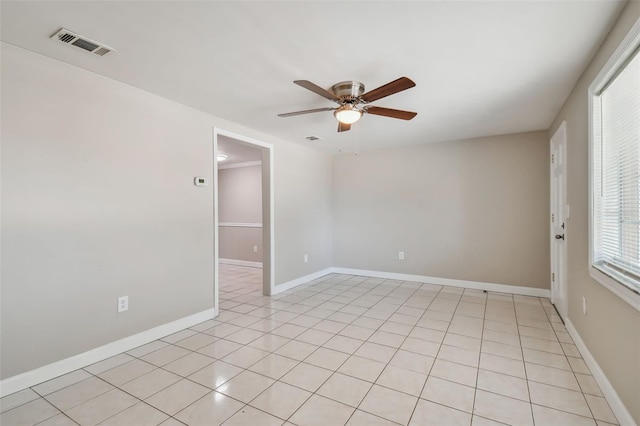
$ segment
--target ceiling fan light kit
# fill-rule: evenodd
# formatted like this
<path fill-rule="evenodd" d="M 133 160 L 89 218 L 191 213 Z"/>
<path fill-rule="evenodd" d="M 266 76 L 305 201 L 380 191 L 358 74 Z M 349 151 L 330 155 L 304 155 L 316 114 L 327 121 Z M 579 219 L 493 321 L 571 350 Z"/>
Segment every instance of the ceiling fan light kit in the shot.
<path fill-rule="evenodd" d="M 347 104 L 340 107 L 334 111 L 334 115 L 338 121 L 344 124 L 352 124 L 358 121 L 362 117 L 363 111 L 356 109 L 353 105 Z"/>
<path fill-rule="evenodd" d="M 294 83 L 340 105 L 334 109 L 329 107 L 279 114 L 280 117 L 288 117 L 305 114 L 327 111 L 334 111 L 334 115 L 338 121 L 338 132 L 348 131 L 353 123 L 357 122 L 365 113 L 399 119 L 410 120 L 418 114 L 413 112 L 366 105 L 369 103 L 385 97 L 408 89 L 415 86 L 414 82 L 405 76 L 400 78 L 366 93 L 364 84 L 357 81 L 343 81 L 332 86 L 330 91 L 323 88 L 307 80 L 296 80 Z"/>

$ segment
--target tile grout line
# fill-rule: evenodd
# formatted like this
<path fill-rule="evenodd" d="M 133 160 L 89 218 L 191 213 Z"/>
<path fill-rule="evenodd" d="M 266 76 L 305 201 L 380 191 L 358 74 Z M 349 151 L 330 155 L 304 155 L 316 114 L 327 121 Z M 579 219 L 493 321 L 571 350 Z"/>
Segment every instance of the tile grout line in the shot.
<path fill-rule="evenodd" d="M 319 386 L 307 400 L 307 401 L 314 395 L 316 395 L 318 390 L 327 383 L 327 382 L 333 375 L 337 373 L 340 368 L 348 361 L 350 357 L 354 355 L 357 350 L 364 345 L 367 341 L 363 341 L 357 349 L 351 354 L 334 370 L 333 370 L 331 375 Z M 371 386 L 358 405 L 358 406 L 354 407 L 350 406 L 339 401 L 336 401 L 344 405 L 354 408 L 354 410 L 349 417 L 345 423 L 346 425 L 351 418 L 358 409 L 359 406 L 366 397 L 375 384 L 375 380 L 371 385 Z M 379 283 L 374 287 L 373 287 L 368 291 L 364 293 L 363 293 L 355 299 L 353 300 L 356 300 L 372 290 L 381 286 L 385 282 L 390 280 L 383 280 L 383 281 Z M 364 312 L 351 322 L 349 325 L 353 324 L 357 319 L 357 318 L 361 318 L 364 317 L 364 313 L 365 313 L 372 308 L 375 304 L 373 306 L 366 309 L 368 310 Z M 296 412 L 300 410 L 304 404 L 304 403 L 298 407 L 298 409 L 288 418 L 290 419 L 294 416 Z M 372 335 L 375 334 L 375 331 L 379 331 L 380 327 L 385 323 L 379 325 L 372 334 Z M 355 378 L 359 380 L 363 380 L 362 379 L 345 374 L 345 375 Z M 387 363 L 383 369 L 378 376 L 383 373 L 382 372 L 386 367 Z M 319 396 L 324 398 L 328 398 L 322 395 L 317 394 Z M 313 353 L 309 355 L 306 359 L 318 350 L 316 349 Z M 342 293 L 347 292 L 350 290 L 347 290 Z M 399 284 L 396 288 L 400 287 L 400 285 Z M 396 312 L 398 308 L 397 309 L 393 311 Z M 330 398 L 329 397 L 328 399 L 334 400 Z M 361 282 L 367 282 L 365 281 L 367 280 L 363 281 Z M 339 374 L 343 374 L 345 373 L 339 373 Z M 339 297 L 338 295 L 335 297 Z M 377 304 L 379 301 L 375 303 Z M 370 317 L 366 317 L 364 318 L 368 318 Z M 373 413 L 369 413 L 367 414 L 371 414 Z M 381 416 L 377 416 L 375 417 L 379 417 Z M 369 383 L 368 381 L 365 382 Z M 360 339 L 355 339 L 358 340 Z M 381 345 L 384 346 L 386 345 Z"/>
<path fill-rule="evenodd" d="M 484 307 L 482 321 L 482 327 L 480 339 L 480 346 L 478 356 L 478 367 L 476 373 L 476 379 L 475 383 L 473 400 L 472 405 L 471 421 L 473 422 L 473 418 L 475 415 L 475 407 L 476 399 L 478 388 L 478 384 L 480 373 L 480 362 L 482 355 L 482 347 L 484 343 L 484 336 L 486 316 L 488 301 L 488 292 L 483 292 L 486 294 Z"/>
<path fill-rule="evenodd" d="M 522 345 L 522 340 L 520 332 L 520 327 L 518 318 L 517 302 L 514 297 L 514 303 L 515 325 L 518 332 L 518 340 L 520 343 L 520 352 L 522 356 L 522 361 L 524 373 L 524 378 L 527 388 L 527 394 L 529 401 L 529 405 L 532 425 L 536 426 L 535 425 L 535 418 L 533 412 L 533 408 L 531 398 L 531 394 L 528 377 L 525 358 L 524 353 L 524 349 Z M 539 299 L 536 299 L 540 305 L 541 305 Z"/>
<path fill-rule="evenodd" d="M 120 411 L 103 420 L 105 421 L 134 406 L 141 402 L 157 410 L 157 408 L 147 403 L 146 400 L 176 383 L 182 380 L 187 380 L 192 383 L 202 386 L 202 385 L 189 378 L 189 377 L 219 361 L 227 363 L 222 359 L 228 356 L 243 348 L 250 348 L 267 352 L 266 355 L 247 367 L 234 366 L 241 369 L 240 373 L 230 378 L 227 382 L 243 372 L 248 371 L 266 377 L 275 382 L 273 383 L 247 403 L 240 401 L 238 402 L 244 405 L 228 417 L 230 418 L 245 407 L 249 406 L 267 414 L 277 417 L 273 414 L 250 405 L 251 401 L 256 399 L 278 382 L 285 384 L 287 383 L 279 381 L 291 371 L 300 365 L 321 348 L 346 354 L 348 358 L 335 368 L 330 370 L 331 373 L 327 379 L 320 384 L 316 389 L 298 408 L 289 418 L 290 418 L 314 395 L 325 397 L 316 392 L 325 385 L 328 380 L 335 375 L 342 366 L 353 356 L 359 356 L 355 353 L 366 343 L 375 344 L 395 349 L 392 356 L 391 356 L 373 382 L 365 381 L 371 384 L 368 391 L 354 410 L 349 418 L 353 416 L 369 393 L 374 386 L 379 386 L 415 398 L 415 395 L 399 390 L 394 389 L 377 383 L 376 382 L 387 367 L 391 365 L 391 361 L 401 349 L 402 345 L 404 345 L 412 332 L 418 327 L 418 323 L 424 318 L 429 308 L 437 298 L 443 294 L 449 294 L 449 292 L 444 292 L 445 286 L 439 286 L 438 290 L 425 308 L 415 308 L 406 305 L 413 297 L 427 285 L 432 286 L 428 283 L 415 284 L 408 286 L 404 286 L 408 282 L 395 280 L 383 280 L 374 282 L 369 285 L 365 285 L 368 281 L 367 277 L 351 284 L 345 284 L 355 277 L 337 280 L 342 274 L 332 274 L 322 281 L 315 281 L 295 291 L 289 291 L 280 298 L 277 299 L 269 298 L 265 300 L 265 296 L 260 296 L 256 291 L 252 290 L 235 295 L 234 298 L 243 298 L 243 301 L 238 302 L 228 309 L 223 309 L 224 313 L 230 313 L 229 318 L 225 317 L 222 321 L 215 319 L 209 321 L 218 321 L 218 323 L 207 329 L 200 331 L 189 328 L 179 331 L 175 334 L 189 330 L 194 333 L 180 340 L 173 341 L 157 340 L 167 344 L 163 348 L 159 348 L 145 354 L 138 356 L 134 356 L 125 352 L 121 353 L 133 358 L 108 370 L 103 371 L 97 374 L 93 374 L 84 367 L 79 369 L 90 375 L 89 377 L 56 390 L 50 393 L 51 394 L 70 387 L 89 379 L 95 377 L 111 386 L 111 389 L 72 407 L 69 410 L 93 400 L 104 395 L 113 390 L 117 389 L 133 397 L 138 401 L 131 406 Z M 396 322 L 389 319 L 394 315 L 399 314 L 401 309 L 404 308 L 420 309 L 423 311 L 419 318 L 414 321 L 408 334 L 384 331 L 397 336 L 403 336 L 402 341 L 398 346 L 389 346 L 368 340 L 377 332 L 382 332 L 381 328 L 390 323 L 402 325 L 410 325 L 403 322 Z M 178 377 L 177 381 L 157 391 L 143 400 L 129 393 L 120 387 L 124 385 L 158 370 L 158 369 L 174 374 Z M 287 357 L 276 353 L 280 348 L 292 341 L 307 343 L 301 340 L 295 340 L 301 335 L 311 330 L 328 333 L 332 336 L 320 345 L 316 345 L 316 343 L 310 343 L 317 348 L 300 360 Z M 140 376 L 131 379 L 117 386 L 109 382 L 98 375 L 127 364 L 135 360 L 138 360 L 149 364 L 156 368 Z M 249 369 L 271 355 L 278 355 L 295 361 L 296 363 L 293 367 L 276 379 L 254 371 Z M 210 358 L 211 362 L 185 375 L 182 373 L 178 374 L 165 368 L 166 366 L 194 354 L 196 354 Z M 290 322 L 302 316 L 308 316 L 318 320 L 313 326 L 303 326 L 304 331 L 292 338 L 279 336 L 271 332 L 282 325 L 289 324 L 296 325 Z M 160 366 L 146 361 L 141 358 L 145 356 L 161 350 L 170 346 L 182 349 L 189 352 Z M 427 379 L 422 387 L 422 391 L 418 397 L 416 404 L 410 418 L 411 419 L 421 398 L 420 396 L 424 390 L 428 378 L 431 377 L 431 372 L 439 354 L 447 334 L 452 334 L 459 335 L 450 331 L 451 325 L 456 316 L 456 313 L 465 297 L 465 288 L 459 293 L 450 293 L 458 295 L 456 306 L 453 310 L 443 337 L 439 344 L 438 350 L 435 356 L 427 374 Z M 218 358 L 198 352 L 201 349 L 220 340 L 230 342 L 241 345 L 241 346 L 224 355 L 222 358 Z M 357 348 L 350 352 L 345 352 L 324 346 L 330 341 L 338 336 L 354 340 L 361 341 Z M 525 380 L 527 383 L 527 387 L 530 406 L 539 405 L 531 402 L 531 396 L 529 386 L 529 382 L 524 359 L 524 348 L 522 345 L 522 337 L 520 333 L 518 317 L 518 305 L 529 305 L 515 301 L 514 296 L 510 294 L 513 305 L 513 310 L 515 313 L 515 323 L 518 334 L 518 340 L 520 343 L 520 352 L 523 357 L 523 364 L 525 367 Z M 253 342 L 268 335 L 280 337 L 289 340 L 284 344 L 276 347 L 272 350 L 259 347 L 250 346 Z M 263 329 L 254 329 L 249 327 L 262 321 L 268 321 L 279 322 L 271 318 L 281 312 L 285 312 L 294 315 L 277 327 L 271 328 L 267 331 Z M 182 341 L 198 335 L 205 335 L 217 339 L 201 347 L 192 349 L 180 346 L 177 344 Z M 373 330 L 373 333 L 369 335 L 368 339 L 364 340 L 340 334 L 342 331 L 351 325 L 364 328 L 368 330 Z M 235 342 L 232 340 L 228 340 L 225 338 L 242 331 L 251 330 L 262 334 L 244 343 Z M 394 307 L 393 311 L 383 320 L 379 318 L 365 316 L 366 313 L 375 309 L 377 305 L 384 306 L 390 306 Z M 204 332 L 223 324 L 227 324 L 238 328 L 224 336 L 226 337 L 219 337 Z M 482 320 L 483 326 L 481 331 L 479 357 L 482 355 L 482 346 L 484 342 L 484 338 L 487 310 L 490 299 L 488 293 L 483 299 L 484 307 Z M 535 306 L 541 307 L 545 314 L 546 319 L 546 323 L 550 324 L 553 331 L 556 342 L 560 342 L 558 335 L 558 331 L 549 317 L 549 314 L 541 298 L 535 297 L 536 302 Z M 325 321 L 339 322 L 342 327 L 334 332 L 324 330 L 320 328 L 314 328 L 319 324 Z M 359 299 L 366 301 L 368 306 L 352 305 L 355 307 L 361 308 L 366 310 L 357 315 L 342 310 L 350 306 Z M 363 327 L 352 323 L 361 318 L 367 318 L 372 320 L 381 321 L 377 328 Z M 45 397 L 50 394 L 44 395 L 40 394 L 32 388 L 28 388 L 50 405 L 56 408 L 59 412 L 50 417 L 51 418 L 61 414 L 68 418 L 68 416 L 65 411 L 60 410 Z M 578 387 L 592 416 L 591 419 L 596 420 L 593 416 L 593 412 L 586 399 L 584 391 L 582 391 L 582 387 L 577 379 L 576 373 L 570 364 L 570 370 L 574 377 L 578 383 Z M 241 325 L 236 325 L 232 321 L 248 316 L 256 319 L 253 322 Z M 219 387 L 211 388 L 207 386 L 203 386 L 211 391 L 202 396 L 181 409 L 178 413 L 205 397 L 213 392 L 219 392 L 215 390 Z M 346 314 L 355 317 L 348 322 L 331 318 L 338 313 Z M 291 296 L 295 297 L 296 294 L 303 291 L 307 292 L 302 299 L 292 302 L 283 300 Z M 414 290 L 401 297 L 389 296 L 399 289 Z M 392 286 L 384 283 L 390 283 L 393 282 L 392 288 L 383 294 L 374 293 L 376 289 L 386 286 Z M 336 304 L 342 305 L 339 309 L 327 308 L 322 308 L 321 306 L 332 301 Z M 473 404 L 475 407 L 475 399 L 478 388 L 479 370 L 479 363 L 476 375 L 476 385 L 474 389 L 474 400 Z M 244 312 L 240 311 L 234 311 L 233 309 L 242 306 L 250 306 L 254 308 Z M 324 284 L 321 290 L 317 291 L 313 291 L 308 288 L 319 284 Z M 326 312 L 317 312 L 317 314 L 324 315 L 319 317 L 312 315 L 308 315 L 308 311 L 323 310 Z M 256 312 L 259 310 L 262 315 L 268 310 L 270 315 L 264 316 L 259 316 L 251 315 L 251 312 Z M 340 297 L 351 299 L 348 303 L 339 302 L 333 300 Z M 562 350 L 564 358 L 568 361 L 569 357 L 566 352 L 566 348 L 559 343 Z M 334 289 L 339 293 L 323 293 L 327 290 L 332 289 L 339 286 L 341 287 Z M 540 382 L 539 383 L 565 390 L 572 390 L 559 386 L 551 385 Z M 303 302 L 308 299 L 313 301 L 313 305 L 308 305 L 298 302 Z M 464 313 L 458 313 L 459 316 L 474 318 L 478 318 Z M 433 402 L 435 403 L 454 410 L 464 412 L 453 407 Z M 28 401 L 15 407 L 12 407 L 10 411 L 21 406 L 36 400 Z M 423 353 L 408 350 L 408 352 L 424 356 L 428 356 Z M 164 413 L 174 420 L 176 418 L 158 408 L 159 411 Z M 533 364 L 541 365 L 550 368 L 557 368 L 552 366 L 535 363 Z M 359 289 L 356 296 L 353 295 L 355 287 Z M 536 350 L 537 351 L 552 354 L 555 352 L 548 352 L 545 350 Z M 345 373 L 339 373 L 361 380 L 363 380 Z M 428 340 L 417 339 L 425 342 L 436 343 Z M 566 412 L 566 411 L 555 408 L 549 407 L 555 410 Z M 296 310 L 291 309 L 295 306 L 301 306 L 301 308 L 295 308 Z M 382 418 L 381 416 L 366 412 L 369 414 Z M 344 296 L 345 293 L 350 293 L 350 296 Z M 527 327 L 532 327 L 537 328 L 539 327 L 527 325 Z M 463 349 L 458 346 L 453 346 L 458 349 Z M 230 398 L 237 401 L 235 398 L 225 395 Z M 305 311 L 298 311 L 304 307 Z M 579 416 L 578 414 L 567 412 L 568 413 Z M 240 309 L 244 310 L 249 309 L 245 307 Z M 240 292 L 241 288 L 234 290 Z M 430 288 L 424 291 L 434 290 Z M 580 416 L 584 419 L 589 417 Z M 502 357 L 499 355 L 493 355 L 497 357 Z M 389 312 L 382 309 L 382 312 Z M 402 313 L 403 315 L 414 316 Z M 566 371 L 563 368 L 558 370 Z M 505 344 L 498 341 L 496 343 Z M 289 385 L 301 389 L 294 385 Z M 319 294 L 323 297 L 318 298 Z M 446 299 L 454 300 L 450 298 L 443 298 Z M 473 411 L 470 415 L 474 416 Z M 496 394 L 493 392 L 487 391 L 487 392 Z M 49 419 L 45 419 L 40 422 L 48 420 Z M 246 321 L 237 321 L 239 322 L 247 322 Z M 433 329 L 426 327 L 430 330 L 434 330 Z M 458 364 L 456 361 L 451 362 Z M 224 292 L 227 294 L 232 292 Z M 327 399 L 333 400 L 331 397 Z M 474 302 L 468 302 L 472 303 L 479 304 Z M 537 321 L 533 318 L 532 321 Z M 326 314 L 329 310 L 331 312 Z M 441 379 L 448 381 L 448 379 Z M 334 281 L 329 284 L 333 279 Z M 513 376 L 506 374 L 511 377 Z M 353 406 L 348 407 L 353 408 Z"/>
<path fill-rule="evenodd" d="M 363 397 L 360 402 L 356 408 L 356 410 L 360 409 L 360 407 L 368 395 L 371 390 L 376 384 L 376 382 L 382 374 L 387 367 L 389 366 L 391 361 L 400 350 L 400 348 L 404 343 L 408 337 L 410 333 L 405 336 L 405 337 L 402 342 L 396 349 L 394 353 L 389 360 L 385 365 L 376 378 L 367 392 Z M 409 297 L 405 298 L 403 304 L 397 306 L 400 306 L 394 310 L 394 313 L 398 313 L 397 312 L 404 303 L 405 302 L 418 291 L 420 287 L 419 287 L 415 289 L 414 290 Z M 380 328 L 388 321 L 388 319 L 375 330 L 380 332 Z M 347 421 L 348 422 L 355 412 L 356 411 L 354 411 Z M 366 412 L 369 414 L 376 415 L 374 414 L 364 410 L 360 410 Z M 380 285 L 381 285 L 388 280 L 384 280 Z M 433 302 L 433 298 L 432 300 L 429 304 L 429 305 Z M 401 283 L 397 288 L 401 287 Z M 392 314 L 387 318 L 391 318 Z M 412 331 L 414 327 L 415 329 L 415 324 L 412 328 Z M 387 420 L 391 420 L 386 418 L 385 418 Z M 420 319 L 423 316 L 421 315 Z M 426 307 L 425 310 L 426 312 Z M 415 405 L 414 408 L 415 410 Z"/>
<path fill-rule="evenodd" d="M 562 351 L 565 358 L 569 364 L 571 373 L 575 379 L 578 384 L 579 389 L 584 402 L 589 410 L 592 419 L 597 422 L 597 419 L 595 418 L 595 414 L 592 409 L 585 396 L 585 394 L 579 381 L 574 370 L 574 368 L 569 361 L 569 357 L 566 353 L 565 349 L 560 345 Z M 552 325 L 552 329 L 555 337 L 559 343 L 560 341 L 558 338 L 557 331 Z M 549 315 L 545 309 L 545 314 L 550 323 Z M 615 417 L 615 413 L 613 414 L 616 419 L 616 423 L 619 424 L 617 417 Z M 566 329 L 564 323 L 562 327 Z M 570 413 L 576 415 L 578 414 L 572 413 Z M 592 372 L 589 370 L 590 374 Z"/>
<path fill-rule="evenodd" d="M 415 413 L 415 411 L 423 393 L 429 379 L 431 375 L 431 371 L 437 359 L 445 339 L 454 317 L 455 317 L 455 313 L 462 299 L 462 295 L 464 294 L 464 290 L 460 293 L 460 297 L 457 302 L 456 305 L 451 314 L 451 318 L 448 323 L 447 329 L 444 331 L 444 335 L 437 352 L 433 358 L 434 360 L 427 374 L 427 377 L 423 385 L 413 410 L 409 419 L 408 423 L 410 423 Z M 433 303 L 433 302 L 437 297 L 437 295 L 431 302 L 425 310 L 421 318 L 425 315 L 428 309 Z M 442 292 L 443 286 L 438 293 L 439 294 Z M 452 406 L 448 408 L 453 408 Z"/>
<path fill-rule="evenodd" d="M 283 419 L 286 421 L 295 415 L 296 412 L 310 399 L 315 395 L 317 394 L 316 392 L 336 373 L 337 373 L 337 369 L 338 369 L 348 360 L 348 358 L 340 364 L 335 370 L 333 370 L 331 375 L 324 381 L 322 383 L 314 392 L 311 392 L 311 394 L 294 412 L 290 415 L 288 419 Z M 285 384 L 288 384 L 284 382 L 280 382 L 280 379 L 277 379 L 274 383 L 269 386 L 264 390 L 260 393 L 248 403 L 245 403 L 245 404 L 257 409 L 259 408 L 255 407 L 254 407 L 250 405 L 250 402 L 260 397 L 261 395 L 278 382 Z M 303 360 L 295 360 L 299 363 L 295 366 L 297 366 L 303 363 L 305 359 L 309 358 L 313 353 L 317 352 L 320 348 L 324 348 L 324 346 L 320 345 L 310 354 L 306 356 Z M 300 335 L 306 333 L 304 332 L 303 332 L 298 335 L 293 338 L 289 341 L 293 340 Z M 309 310 L 312 310 L 317 307 L 325 303 L 323 302 L 311 309 Z M 325 320 L 329 317 L 325 317 L 324 319 L 320 319 L 320 320 L 316 325 L 324 320 Z M 307 331 L 313 329 L 313 327 L 307 327 Z M 301 314 L 291 319 L 290 321 L 294 319 L 303 314 Z M 334 333 L 334 335 L 332 338 L 338 335 L 337 333 Z M 256 364 L 261 361 L 257 361 L 257 362 L 253 364 L 250 367 Z M 372 288 L 377 288 L 381 283 L 374 287 Z M 243 371 L 251 371 L 248 368 Z M 325 343 L 332 339 L 330 338 L 325 342 Z M 343 293 L 348 291 L 350 290 L 346 290 L 341 293 Z M 313 296 L 308 296 L 308 298 L 315 297 Z M 364 340 L 363 343 L 359 346 L 362 346 L 365 342 Z M 280 378 L 284 377 L 287 373 L 286 373 Z M 303 390 L 307 392 L 308 392 L 306 389 L 302 389 Z M 323 397 L 325 396 L 323 396 L 318 394 L 318 396 Z M 334 298 L 333 297 L 329 299 L 326 300 L 330 300 Z M 299 389 L 301 389 L 296 386 L 293 387 L 295 387 Z M 274 352 L 270 352 L 274 354 L 276 353 Z M 296 367 L 293 367 L 290 371 Z M 305 300 L 304 298 L 300 301 Z M 274 414 L 268 413 L 269 414 L 273 415 Z M 302 342 L 305 343 L 309 343 L 307 342 Z M 340 284 L 336 284 L 334 285 L 338 285 Z M 326 348 L 324 349 L 328 349 L 330 348 Z M 334 296 L 337 297 L 338 295 Z M 293 386 L 291 385 L 289 385 L 289 386 Z M 303 341 L 298 341 L 301 342 Z M 238 350 L 240 349 L 239 347 Z M 337 351 L 340 352 L 342 351 Z M 256 373 L 259 374 L 261 373 Z"/>

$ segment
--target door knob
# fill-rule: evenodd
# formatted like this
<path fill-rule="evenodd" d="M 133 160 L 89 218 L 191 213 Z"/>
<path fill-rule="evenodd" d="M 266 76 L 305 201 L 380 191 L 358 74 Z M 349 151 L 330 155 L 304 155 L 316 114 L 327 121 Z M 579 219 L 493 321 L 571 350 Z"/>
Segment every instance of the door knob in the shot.
<path fill-rule="evenodd" d="M 557 234 L 559 235 L 555 235 L 555 239 L 560 240 L 560 239 L 564 240 L 565 238 L 564 234 Z"/>

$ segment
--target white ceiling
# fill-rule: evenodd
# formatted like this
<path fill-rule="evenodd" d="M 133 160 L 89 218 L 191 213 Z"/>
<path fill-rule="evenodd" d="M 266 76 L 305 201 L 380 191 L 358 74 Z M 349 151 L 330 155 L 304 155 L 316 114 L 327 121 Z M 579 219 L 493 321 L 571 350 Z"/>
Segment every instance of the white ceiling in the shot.
<path fill-rule="evenodd" d="M 220 165 L 225 165 L 257 161 L 261 161 L 262 157 L 262 153 L 261 149 L 252 147 L 234 139 L 222 135 L 218 135 L 218 153 L 226 155 L 229 157 Z"/>
<path fill-rule="evenodd" d="M 7 42 L 95 72 L 278 137 L 330 152 L 360 150 L 534 130 L 547 129 L 580 75 L 622 9 L 624 1 L 478 1 L 467 2 L 333 1 L 192 2 L 188 1 L 61 2 L 1 1 L 1 38 Z M 418 117 L 408 122 L 368 114 L 349 131 L 338 134 L 332 112 L 285 118 L 275 116 L 279 113 L 336 105 L 325 99 L 292 83 L 293 79 L 306 79 L 326 88 L 342 80 L 360 80 L 369 90 L 405 75 L 417 82 L 417 87 L 375 102 L 379 106 L 417 111 Z M 49 39 L 61 26 L 112 47 L 119 51 L 101 58 Z M 308 142 L 304 136 L 321 136 L 324 141 Z"/>

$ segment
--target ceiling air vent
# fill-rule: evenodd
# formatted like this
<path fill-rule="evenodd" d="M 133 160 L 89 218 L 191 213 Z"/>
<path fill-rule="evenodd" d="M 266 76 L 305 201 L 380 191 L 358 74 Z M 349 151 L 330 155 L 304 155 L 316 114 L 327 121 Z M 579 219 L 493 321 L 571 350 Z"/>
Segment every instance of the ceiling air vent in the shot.
<path fill-rule="evenodd" d="M 110 52 L 115 51 L 115 49 L 94 41 L 63 28 L 62 28 L 54 34 L 51 38 L 66 44 L 72 45 L 99 56 L 103 56 Z"/>

